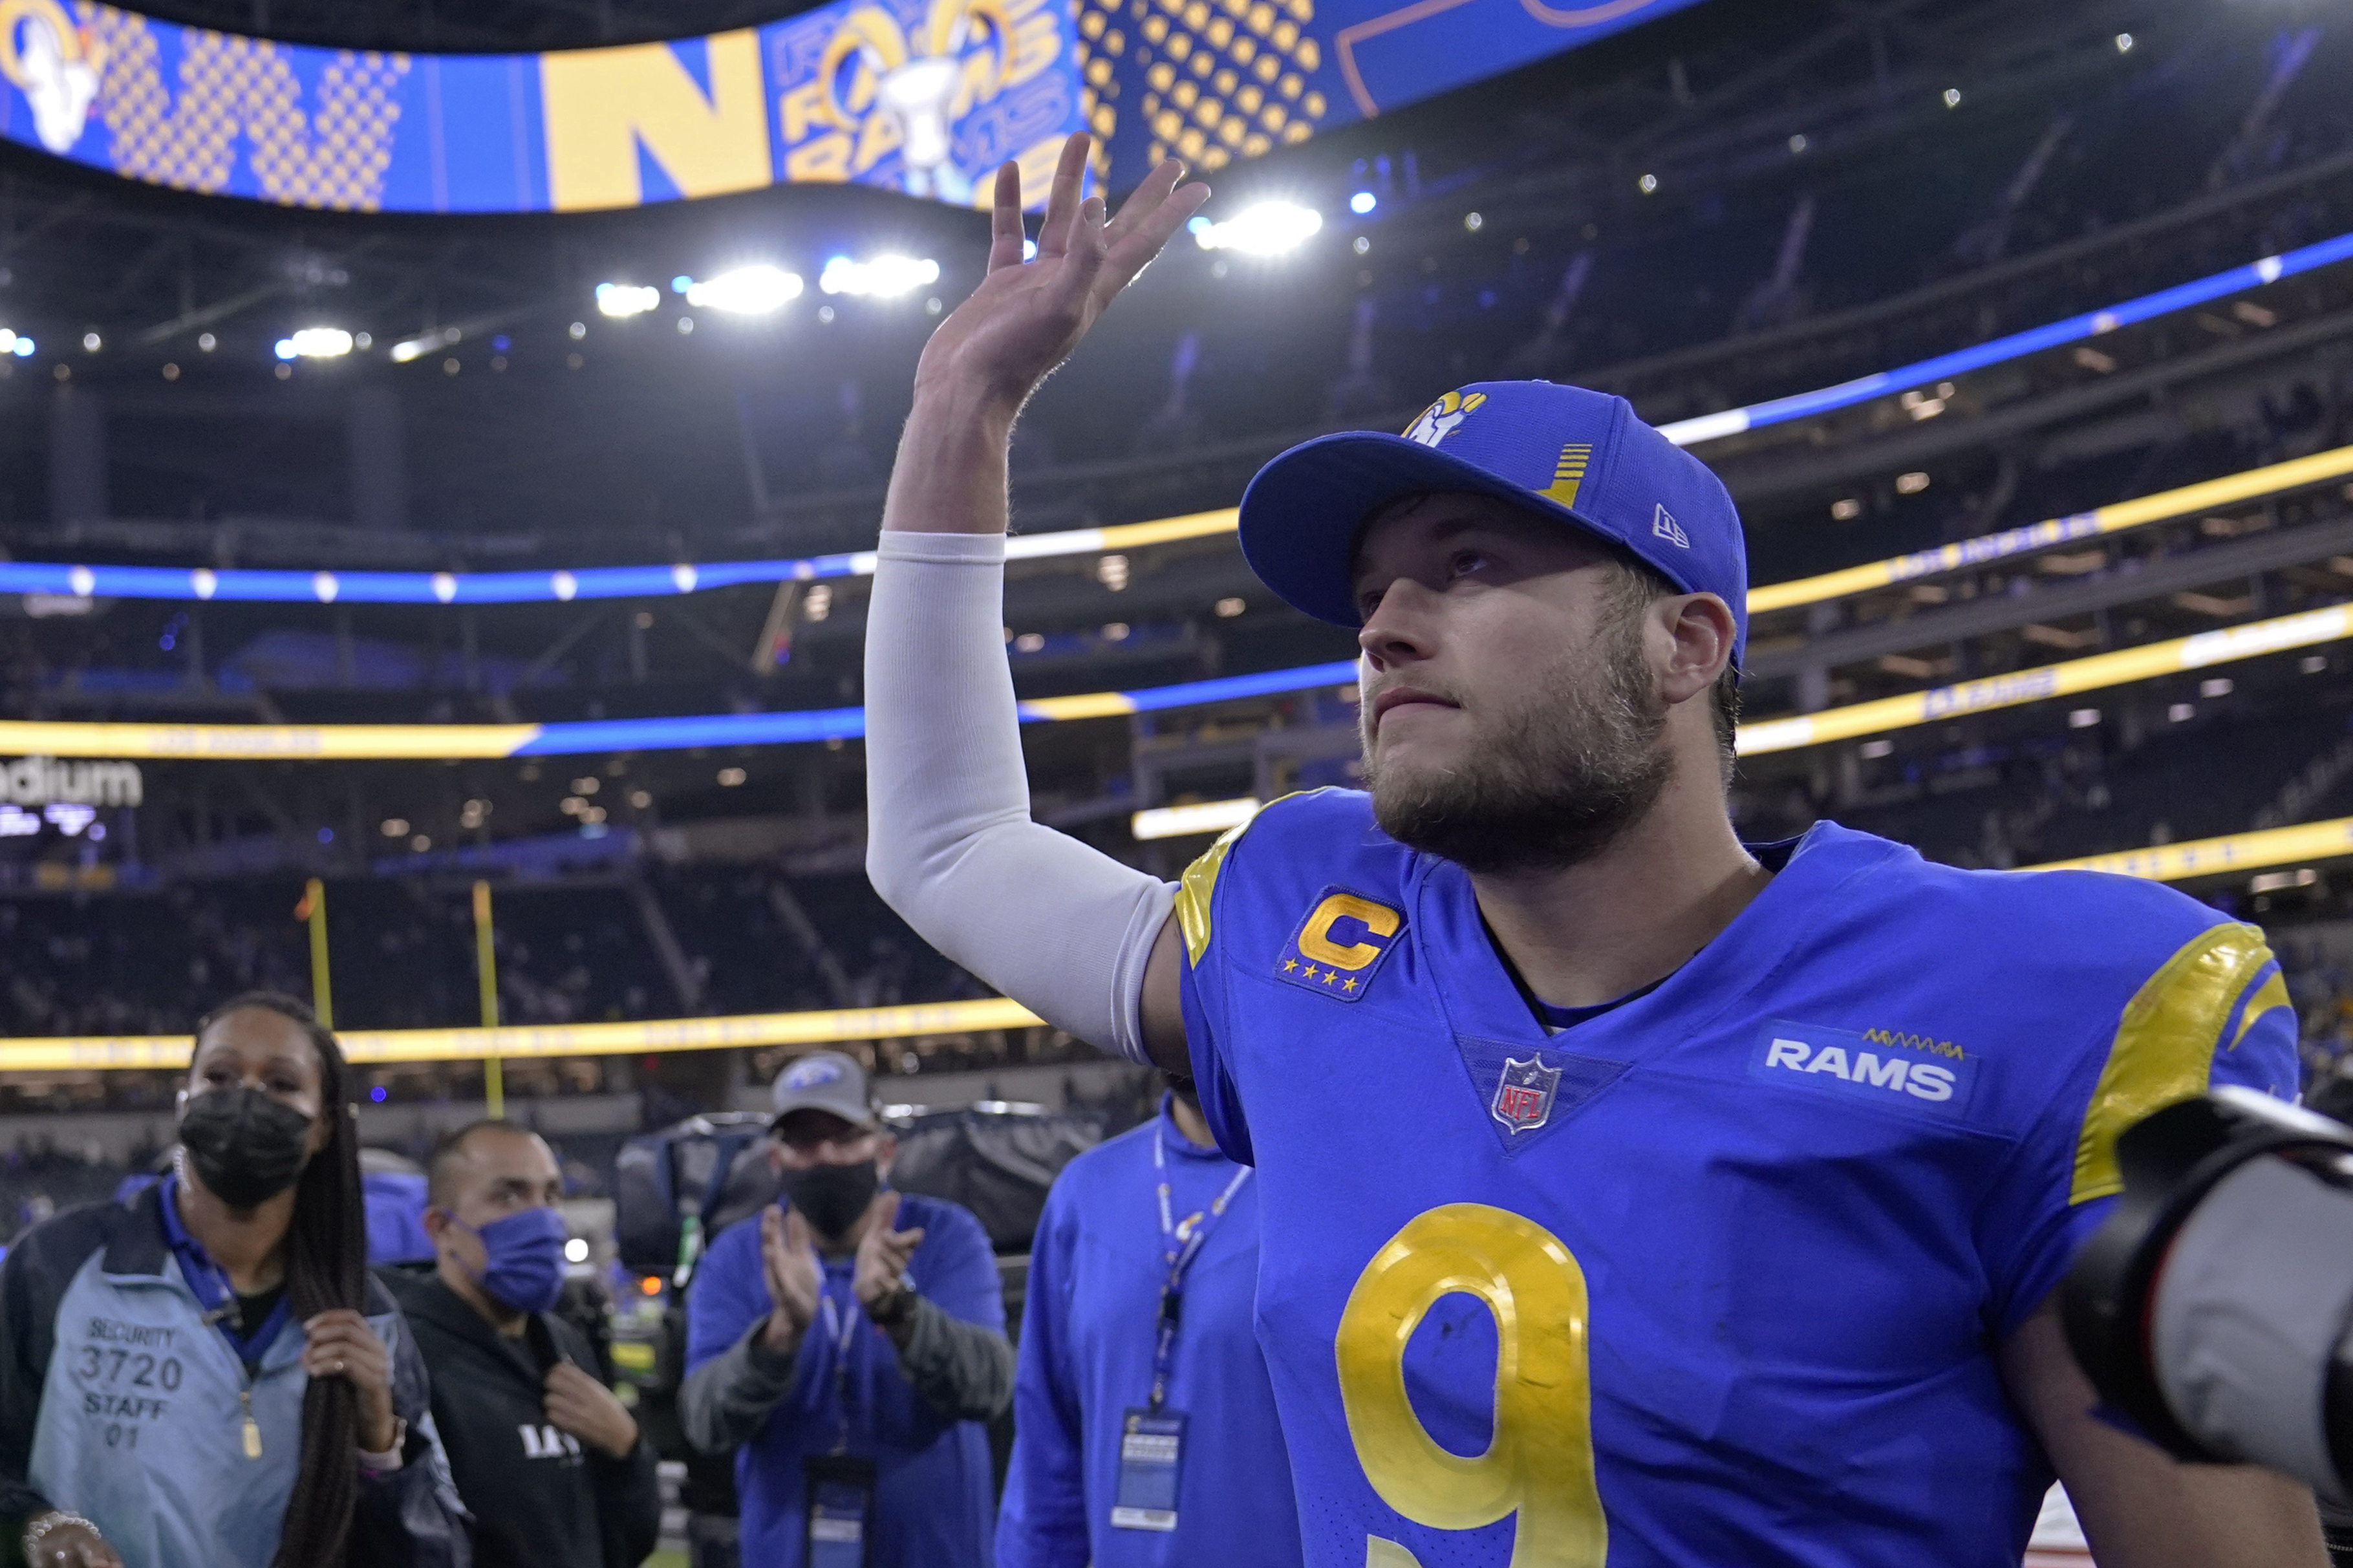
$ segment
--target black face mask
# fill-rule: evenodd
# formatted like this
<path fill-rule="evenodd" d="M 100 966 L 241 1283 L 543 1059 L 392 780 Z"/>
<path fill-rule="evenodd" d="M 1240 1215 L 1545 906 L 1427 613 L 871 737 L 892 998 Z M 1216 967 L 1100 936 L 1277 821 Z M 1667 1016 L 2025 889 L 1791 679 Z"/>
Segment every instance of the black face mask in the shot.
<path fill-rule="evenodd" d="M 206 1189 L 234 1209 L 249 1210 L 295 1184 L 308 1160 L 311 1119 L 252 1088 L 241 1088 L 194 1094 L 186 1100 L 178 1129 L 180 1141 L 195 1173 Z"/>
<path fill-rule="evenodd" d="M 820 1163 L 807 1170 L 783 1170 L 782 1181 L 785 1193 L 791 1205 L 823 1237 L 839 1238 L 857 1222 L 880 1189 L 878 1163 L 871 1159 L 850 1164 Z"/>

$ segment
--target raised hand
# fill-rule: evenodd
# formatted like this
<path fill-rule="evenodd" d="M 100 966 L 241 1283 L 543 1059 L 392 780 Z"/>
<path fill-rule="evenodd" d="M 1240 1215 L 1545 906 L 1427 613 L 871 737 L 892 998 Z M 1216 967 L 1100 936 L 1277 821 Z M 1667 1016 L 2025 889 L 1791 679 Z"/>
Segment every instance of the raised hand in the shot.
<path fill-rule="evenodd" d="M 879 1197 L 868 1228 L 859 1247 L 853 1274 L 853 1292 L 861 1309 L 871 1309 L 898 1289 L 913 1254 L 925 1235 L 923 1227 L 893 1230 L 900 1204 L 899 1194 L 889 1191 Z"/>
<path fill-rule="evenodd" d="M 764 1276 L 774 1306 L 765 1337 L 771 1350 L 790 1352 L 817 1315 L 822 1287 L 822 1272 L 807 1223 L 797 1211 L 781 1212 L 773 1204 L 763 1211 L 760 1223 Z"/>
<path fill-rule="evenodd" d="M 1054 177 L 1034 259 L 1025 263 L 1021 186 L 1018 167 L 1008 162 L 996 174 L 989 271 L 978 289 L 933 333 L 916 374 L 919 396 L 928 386 L 955 385 L 1005 407 L 1017 407 L 1071 351 L 1117 293 L 1133 280 L 1210 194 L 1198 183 L 1179 187 L 1185 166 L 1174 157 L 1166 161 L 1134 192 L 1116 216 L 1106 219 L 1106 204 L 1099 195 L 1080 199 L 1092 139 L 1081 132 L 1066 141 Z"/>

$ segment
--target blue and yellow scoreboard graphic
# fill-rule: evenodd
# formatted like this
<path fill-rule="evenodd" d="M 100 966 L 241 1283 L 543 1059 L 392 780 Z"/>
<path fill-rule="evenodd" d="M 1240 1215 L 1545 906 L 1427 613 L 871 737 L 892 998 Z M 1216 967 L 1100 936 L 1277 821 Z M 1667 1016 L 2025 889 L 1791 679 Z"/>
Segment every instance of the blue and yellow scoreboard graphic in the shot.
<path fill-rule="evenodd" d="M 1696 0 L 1608 0 L 1593 5 L 1556 6 L 1535 0 L 1076 0 L 1079 55 L 1088 89 L 1089 126 L 1107 143 L 1112 184 L 1124 187 L 1170 153 L 1206 171 L 1509 70 L 1678 11 Z"/>
<path fill-rule="evenodd" d="M 404 55 L 309 47 L 190 27 L 101 5 L 57 0 L 0 0 L 0 136 L 123 175 L 174 188 L 335 210 L 460 212 L 598 209 L 747 190 L 780 182 L 866 183 L 963 205 L 986 195 L 986 174 L 1008 157 L 1043 176 L 1062 137 L 1083 122 L 1068 0 L 844 0 L 766 26 L 666 43 L 514 56 Z"/>
<path fill-rule="evenodd" d="M 767 26 L 670 42 L 526 55 L 409 55 L 319 48 L 195 28 L 83 0 L 0 0 L 0 137 L 153 184 L 307 207 L 430 212 L 589 210 L 744 191 L 780 182 L 864 183 L 962 205 L 987 202 L 989 170 L 1011 157 L 1040 200 L 1060 139 L 1083 125 L 1105 142 L 1098 174 L 1124 188 L 1169 152 L 1207 171 L 1635 26 L 1694 0 L 1624 0 L 1562 8 L 1534 0 L 842 0 Z"/>

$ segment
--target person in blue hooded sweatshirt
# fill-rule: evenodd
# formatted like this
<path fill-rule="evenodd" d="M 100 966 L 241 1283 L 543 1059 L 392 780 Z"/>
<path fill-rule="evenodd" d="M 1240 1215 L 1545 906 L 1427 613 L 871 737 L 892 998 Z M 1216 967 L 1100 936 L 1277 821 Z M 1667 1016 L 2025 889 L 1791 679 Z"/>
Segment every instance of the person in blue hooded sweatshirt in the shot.
<path fill-rule="evenodd" d="M 996 1540 L 997 1568 L 1155 1568 L 1167 1564 L 1227 1563 L 1277 1568 L 1303 1560 L 1288 1457 L 1253 1320 L 1261 1223 L 1253 1173 L 1218 1151 L 1190 1080 L 1173 1079 L 1157 1118 L 1073 1159 L 1050 1190 L 1031 1254 L 1014 1397 L 1016 1436 Z"/>
<path fill-rule="evenodd" d="M 399 1300 L 432 1374 L 432 1407 L 459 1495 L 474 1516 L 476 1568 L 637 1568 L 658 1542 L 660 1511 L 656 1457 L 632 1415 L 594 1373 L 597 1363 L 585 1337 L 552 1311 L 564 1282 L 566 1226 L 555 1205 L 563 1190 L 559 1167 L 547 1144 L 527 1128 L 485 1120 L 448 1133 L 429 1156 L 424 1226 L 436 1250 L 436 1273 L 396 1282 Z"/>

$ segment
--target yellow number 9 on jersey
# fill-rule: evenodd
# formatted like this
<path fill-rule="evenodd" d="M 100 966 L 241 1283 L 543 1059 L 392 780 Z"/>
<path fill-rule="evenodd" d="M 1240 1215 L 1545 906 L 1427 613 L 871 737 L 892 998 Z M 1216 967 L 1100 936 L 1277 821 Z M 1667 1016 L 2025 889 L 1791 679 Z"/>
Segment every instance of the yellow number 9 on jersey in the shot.
<path fill-rule="evenodd" d="M 1350 1294 L 1335 1341 L 1339 1384 L 1350 1435 L 1367 1479 L 1386 1504 L 1408 1520 L 1437 1530 L 1472 1530 L 1517 1513 L 1511 1568 L 1604 1568 L 1608 1531 L 1594 1472 L 1587 1343 L 1588 1292 L 1581 1267 L 1556 1237 L 1524 1216 L 1484 1205 L 1455 1204 L 1430 1210 L 1409 1223 L 1370 1260 Z M 1493 1430 L 1487 1451 L 1472 1458 L 1454 1455 L 1432 1439 L 1409 1403 L 1403 1367 L 1407 1344 L 1433 1304 L 1454 1291 L 1481 1297 L 1493 1313 L 1498 1333 Z M 1377 1538 L 1368 1544 L 1367 1563 L 1412 1563 L 1404 1549 Z"/>

